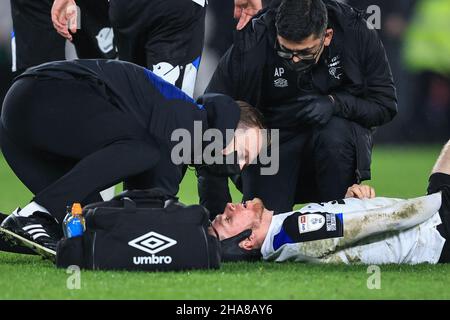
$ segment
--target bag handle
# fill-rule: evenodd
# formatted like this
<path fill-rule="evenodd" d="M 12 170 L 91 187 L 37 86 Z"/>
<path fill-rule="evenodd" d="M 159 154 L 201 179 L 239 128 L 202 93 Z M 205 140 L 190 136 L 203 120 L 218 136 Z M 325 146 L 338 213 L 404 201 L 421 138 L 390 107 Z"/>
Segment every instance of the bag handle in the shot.
<path fill-rule="evenodd" d="M 179 198 L 169 195 L 169 193 L 162 189 L 158 188 L 153 188 L 153 189 L 131 190 L 126 190 L 114 197 L 113 200 L 117 200 L 120 201 L 127 197 L 134 200 L 144 199 L 145 200 L 152 200 L 150 199 L 160 200 L 163 202 L 167 200 L 172 199 L 176 200 Z"/>
<path fill-rule="evenodd" d="M 124 197 L 122 198 L 124 209 L 132 210 L 136 210 L 137 206 L 136 202 L 131 199 L 132 198 L 126 197 Z"/>

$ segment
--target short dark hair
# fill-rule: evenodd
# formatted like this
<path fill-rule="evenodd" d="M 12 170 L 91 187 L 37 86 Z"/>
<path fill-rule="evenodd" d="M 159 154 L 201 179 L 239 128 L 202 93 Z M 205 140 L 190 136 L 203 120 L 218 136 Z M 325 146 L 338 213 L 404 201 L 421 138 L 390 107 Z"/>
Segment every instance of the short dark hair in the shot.
<path fill-rule="evenodd" d="M 299 42 L 313 35 L 320 37 L 322 33 L 326 30 L 328 22 L 328 16 L 327 9 L 322 0 L 283 0 L 278 10 L 276 17 L 276 26 L 278 35 L 287 40 Z"/>
<path fill-rule="evenodd" d="M 256 127 L 261 129 L 265 129 L 263 116 L 262 114 L 259 110 L 248 103 L 244 101 L 236 101 L 236 102 L 239 106 L 241 111 L 240 118 L 239 122 L 244 125 L 248 127 Z"/>

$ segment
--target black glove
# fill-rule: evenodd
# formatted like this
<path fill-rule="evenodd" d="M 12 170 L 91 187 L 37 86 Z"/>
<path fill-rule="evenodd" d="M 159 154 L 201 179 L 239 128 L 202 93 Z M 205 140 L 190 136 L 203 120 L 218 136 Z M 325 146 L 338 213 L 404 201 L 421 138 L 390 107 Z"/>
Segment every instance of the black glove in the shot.
<path fill-rule="evenodd" d="M 297 99 L 297 103 L 303 103 L 304 107 L 296 113 L 296 119 L 298 120 L 299 124 L 324 126 L 329 122 L 336 110 L 335 102 L 333 98 L 329 96 L 325 95 L 308 95 Z"/>
<path fill-rule="evenodd" d="M 259 249 L 250 250 L 246 250 L 240 247 L 239 243 L 247 238 L 252 234 L 252 230 L 249 229 L 235 236 L 221 241 L 221 253 L 222 261 L 226 262 L 247 261 L 255 261 L 260 260 L 262 255 Z"/>

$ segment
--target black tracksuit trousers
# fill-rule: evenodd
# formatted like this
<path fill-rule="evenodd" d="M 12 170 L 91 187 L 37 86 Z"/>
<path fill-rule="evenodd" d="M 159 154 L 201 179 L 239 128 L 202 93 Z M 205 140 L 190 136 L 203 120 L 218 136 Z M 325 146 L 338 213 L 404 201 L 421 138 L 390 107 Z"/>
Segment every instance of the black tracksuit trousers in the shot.
<path fill-rule="evenodd" d="M 61 223 L 65 215 L 66 207 L 74 202 L 81 202 L 83 205 L 101 200 L 99 192 L 120 182 L 125 178 L 152 168 L 158 161 L 160 154 L 158 146 L 138 123 L 128 114 L 121 112 L 94 88 L 96 84 L 88 80 L 51 80 L 31 78 L 24 78 L 15 82 L 5 99 L 2 110 L 0 138 L 1 149 L 6 160 L 14 172 L 35 196 L 34 201 L 43 206 Z"/>
<path fill-rule="evenodd" d="M 52 61 L 65 60 L 66 56 L 65 51 L 66 40 L 55 31 L 51 18 L 51 8 L 54 0 L 10 0 L 14 32 L 13 33 L 13 40 L 15 44 L 12 49 L 12 55 L 16 65 L 13 65 L 13 71 L 15 75 L 19 75 L 28 68 L 33 66 Z M 76 2 L 80 9 L 80 20 L 81 28 L 73 36 L 73 43 L 76 49 L 77 55 L 80 59 L 90 59 L 99 58 L 112 59 L 116 57 L 116 51 L 113 45 L 113 40 L 111 36 L 107 39 L 101 39 L 106 34 L 100 32 L 104 29 L 107 30 L 112 29 L 108 19 L 109 3 L 107 0 L 77 0 Z"/>

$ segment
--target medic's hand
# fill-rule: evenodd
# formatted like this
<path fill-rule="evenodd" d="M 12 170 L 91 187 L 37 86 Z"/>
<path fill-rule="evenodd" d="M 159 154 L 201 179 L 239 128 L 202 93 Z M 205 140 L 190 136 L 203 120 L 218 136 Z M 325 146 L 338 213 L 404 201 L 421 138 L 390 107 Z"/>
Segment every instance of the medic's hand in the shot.
<path fill-rule="evenodd" d="M 243 29 L 245 26 L 258 11 L 262 9 L 262 0 L 235 0 L 234 14 L 234 18 L 239 20 L 236 29 L 239 30 Z"/>
<path fill-rule="evenodd" d="M 296 113 L 296 119 L 300 125 L 316 125 L 323 126 L 327 124 L 330 120 L 335 112 L 336 108 L 334 98 L 326 95 L 308 95 L 297 99 L 297 103 L 301 103 L 305 106 Z"/>
<path fill-rule="evenodd" d="M 60 35 L 69 40 L 72 41 L 72 37 L 71 33 L 76 33 L 78 26 L 78 12 L 75 0 L 55 0 L 52 7 L 51 12 L 51 16 L 54 27 Z"/>
<path fill-rule="evenodd" d="M 349 187 L 345 196 L 345 198 L 369 199 L 373 198 L 376 196 L 374 188 L 371 187 L 367 185 L 362 185 L 354 184 L 353 186 Z"/>
<path fill-rule="evenodd" d="M 221 241 L 221 253 L 222 261 L 226 262 L 247 261 L 258 261 L 261 257 L 261 253 L 259 249 L 251 250 L 246 250 L 240 247 L 239 243 L 251 236 L 252 230 L 249 229 L 235 236 Z"/>

